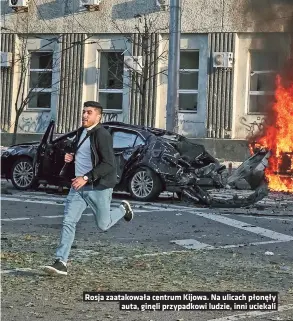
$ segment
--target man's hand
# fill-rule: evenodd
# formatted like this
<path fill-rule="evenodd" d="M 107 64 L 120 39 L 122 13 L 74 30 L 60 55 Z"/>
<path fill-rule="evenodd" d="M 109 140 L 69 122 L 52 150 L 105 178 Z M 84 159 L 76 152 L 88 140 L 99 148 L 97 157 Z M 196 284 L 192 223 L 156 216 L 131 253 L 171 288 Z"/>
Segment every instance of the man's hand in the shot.
<path fill-rule="evenodd" d="M 72 154 L 66 153 L 64 159 L 66 163 L 69 163 L 73 161 L 73 155 L 75 154 Z"/>
<path fill-rule="evenodd" d="M 79 176 L 73 179 L 72 180 L 72 187 L 76 190 L 78 190 L 85 185 L 86 185 L 87 181 L 83 179 L 85 178 L 81 177 L 83 176 Z"/>

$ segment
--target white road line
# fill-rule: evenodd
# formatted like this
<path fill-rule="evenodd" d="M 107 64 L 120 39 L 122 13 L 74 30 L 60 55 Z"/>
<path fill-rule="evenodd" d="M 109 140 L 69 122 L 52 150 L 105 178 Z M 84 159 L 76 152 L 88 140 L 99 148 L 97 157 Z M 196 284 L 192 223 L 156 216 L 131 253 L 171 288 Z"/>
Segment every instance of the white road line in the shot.
<path fill-rule="evenodd" d="M 220 246 L 214 246 L 204 243 L 198 242 L 197 240 L 193 239 L 183 239 L 181 240 L 174 240 L 170 241 L 170 242 L 178 245 L 190 250 L 210 250 L 221 249 L 236 248 L 254 246 L 261 245 L 278 243 L 287 242 L 287 241 L 278 240 L 266 241 L 254 242 L 248 243 L 236 244 Z"/>
<path fill-rule="evenodd" d="M 29 220 L 32 218 L 22 217 L 20 218 L 11 218 L 1 219 L 1 221 L 20 221 L 25 220 Z"/>
<path fill-rule="evenodd" d="M 44 199 L 61 201 L 66 199 L 67 195 L 61 196 L 54 196 L 54 194 L 43 193 L 39 192 L 35 193 L 34 192 L 28 193 L 25 192 L 20 194 L 18 193 L 16 193 L 12 195 L 6 195 L 6 197 L 14 199 L 12 198 L 18 198 L 37 199 Z M 160 204 L 161 203 L 151 202 L 143 202 L 131 200 L 131 204 L 135 205 L 152 206 L 156 206 Z M 121 201 L 113 198 L 112 202 L 116 202 L 120 203 Z M 183 206 L 177 205 L 171 205 L 180 208 Z"/>
<path fill-rule="evenodd" d="M 247 320 L 247 318 L 257 317 L 261 317 L 264 315 L 270 314 L 283 312 L 284 311 L 288 311 L 293 309 L 293 304 L 287 304 L 289 305 L 280 306 L 278 307 L 278 311 L 254 311 L 238 314 L 231 316 L 212 319 L 206 320 L 209 321 L 236 321 L 244 319 Z"/>
<path fill-rule="evenodd" d="M 194 239 L 184 239 L 180 240 L 172 240 L 169 242 L 174 243 L 185 248 L 195 250 L 208 249 L 206 248 L 214 249 L 214 246 L 208 245 L 210 244 L 202 243 Z"/>
<path fill-rule="evenodd" d="M 60 206 L 64 206 L 64 203 L 66 199 L 66 198 L 43 197 L 35 197 L 29 198 L 22 196 L 19 195 L 19 197 L 13 197 L 1 196 L 1 201 L 5 201 L 20 202 L 29 203 L 44 204 Z M 175 209 L 174 205 L 169 207 L 156 206 L 137 202 L 132 202 L 131 200 L 131 204 L 133 208 L 133 209 L 140 208 L 141 208 L 154 211 L 171 211 Z M 122 201 L 114 200 L 111 203 L 114 205 L 119 206 L 121 202 Z M 181 209 L 183 208 L 184 210 L 184 207 L 179 206 L 177 207 Z"/>
<path fill-rule="evenodd" d="M 17 197 L 11 196 L 6 196 L 3 198 L 1 198 L 5 200 L 5 198 L 11 200 L 17 199 L 31 200 L 42 200 L 48 201 L 46 200 L 59 202 L 61 201 L 64 202 L 66 201 L 66 197 L 59 197 L 44 195 L 45 196 L 35 195 L 17 195 Z M 156 209 L 160 207 L 155 206 L 155 203 L 136 203 L 131 201 L 131 203 L 134 205 L 131 207 L 141 206 L 152 209 L 154 208 Z M 119 204 L 122 202 L 119 200 L 112 200 L 112 203 L 116 203 Z"/>
<path fill-rule="evenodd" d="M 266 237 L 279 241 L 289 241 L 293 240 L 293 236 L 280 233 L 267 229 L 252 225 L 251 224 L 240 221 L 223 216 L 211 213 L 198 212 L 194 211 L 193 212 L 189 211 L 188 212 L 188 213 L 206 218 L 215 221 L 219 222 L 223 224 L 244 230 L 250 232 Z"/>
<path fill-rule="evenodd" d="M 17 221 L 30 220 L 39 218 L 46 218 L 50 219 L 63 217 L 63 215 L 46 215 L 42 216 L 39 216 L 27 218 L 28 217 L 12 218 L 1 218 L 0 221 Z M 136 209 L 135 208 L 134 213 L 147 213 L 151 211 L 148 209 L 142 209 L 138 210 Z M 86 214 L 82 214 L 82 216 L 93 216 L 93 214 L 91 213 L 84 213 Z M 113 209 L 115 208 L 111 208 L 111 212 Z"/>
<path fill-rule="evenodd" d="M 29 203 L 46 204 L 61 206 L 64 206 L 64 204 L 59 203 L 52 201 L 40 200 L 24 199 L 16 198 L 2 197 L 1 195 L 1 201 L 7 201 L 20 202 Z"/>
<path fill-rule="evenodd" d="M 40 199 L 61 201 L 65 201 L 66 199 L 66 197 L 51 196 L 47 194 L 43 195 L 44 196 L 38 195 L 30 194 L 32 195 L 26 194 L 16 194 L 16 196 L 9 196 L 7 197 L 13 199 L 14 197 L 18 198 L 33 199 Z"/>
<path fill-rule="evenodd" d="M 54 215 L 50 216 L 39 216 L 42 218 L 56 218 L 63 217 L 63 215 Z M 85 215 L 84 213 L 83 215 Z"/>
<path fill-rule="evenodd" d="M 293 221 L 293 219 L 287 218 L 281 217 L 283 218 L 275 217 L 266 216 L 254 215 L 248 215 L 242 214 L 244 215 L 237 215 L 244 218 L 249 217 L 249 218 L 262 219 L 272 220 L 289 221 Z M 223 214 L 226 215 L 234 215 L 232 214 Z"/>

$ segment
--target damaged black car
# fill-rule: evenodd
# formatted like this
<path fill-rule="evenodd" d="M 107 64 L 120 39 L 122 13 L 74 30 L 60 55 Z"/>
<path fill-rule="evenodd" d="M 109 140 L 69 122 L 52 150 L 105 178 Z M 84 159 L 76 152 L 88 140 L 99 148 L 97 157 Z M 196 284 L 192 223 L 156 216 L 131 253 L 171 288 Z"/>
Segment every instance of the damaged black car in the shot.
<path fill-rule="evenodd" d="M 114 190 L 129 192 L 135 200 L 148 201 L 156 199 L 162 191 L 170 191 L 182 196 L 182 178 L 183 168 L 187 166 L 196 176 L 196 185 L 204 190 L 210 188 L 220 188 L 225 186 L 224 180 L 225 166 L 221 164 L 205 150 L 204 146 L 192 142 L 186 137 L 160 129 L 133 125 L 117 122 L 107 122 L 102 124 L 112 134 L 117 168 L 117 184 Z M 74 174 L 73 166 L 68 170 L 66 175 L 59 175 L 64 165 L 64 156 L 66 152 L 70 152 L 76 136 L 76 131 L 57 137 L 54 132 L 55 122 L 51 121 L 41 141 L 11 146 L 1 154 L 1 176 L 11 180 L 15 187 L 22 190 L 35 188 L 40 184 L 45 184 L 70 187 L 70 177 Z"/>

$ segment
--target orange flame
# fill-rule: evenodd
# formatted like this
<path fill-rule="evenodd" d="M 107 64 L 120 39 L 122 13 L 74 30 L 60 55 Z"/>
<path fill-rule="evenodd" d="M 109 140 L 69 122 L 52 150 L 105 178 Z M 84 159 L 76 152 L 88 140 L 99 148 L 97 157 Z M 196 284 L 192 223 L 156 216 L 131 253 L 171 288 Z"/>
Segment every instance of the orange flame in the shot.
<path fill-rule="evenodd" d="M 270 150 L 272 154 L 269 160 L 269 165 L 265 172 L 266 177 L 268 181 L 270 189 L 276 191 L 293 192 L 293 81 L 288 87 L 284 87 L 281 83 L 281 77 L 277 75 L 275 98 L 275 102 L 273 106 L 273 124 L 266 127 L 261 137 L 257 139 L 257 144 Z"/>

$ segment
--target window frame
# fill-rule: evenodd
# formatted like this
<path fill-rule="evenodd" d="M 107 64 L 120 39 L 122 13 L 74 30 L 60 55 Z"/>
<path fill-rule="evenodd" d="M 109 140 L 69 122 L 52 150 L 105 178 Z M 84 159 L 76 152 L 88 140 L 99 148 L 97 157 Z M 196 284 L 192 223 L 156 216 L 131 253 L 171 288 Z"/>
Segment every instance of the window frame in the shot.
<path fill-rule="evenodd" d="M 29 111 L 51 111 L 52 109 L 52 102 L 53 84 L 54 64 L 54 51 L 52 50 L 30 50 L 28 51 L 29 57 L 29 61 L 28 68 L 29 66 L 28 83 L 28 87 L 27 85 L 28 91 L 28 95 L 30 91 L 33 93 L 37 92 L 36 93 L 40 92 L 44 93 L 49 92 L 51 93 L 50 103 L 50 107 L 49 108 L 29 107 L 29 102 L 27 103 L 26 110 Z M 52 79 L 51 84 L 51 88 L 34 88 L 31 90 L 30 87 L 31 72 L 51 72 Z M 35 68 L 31 69 L 31 54 L 33 53 L 50 53 L 52 56 L 52 69 L 37 69 Z"/>
<path fill-rule="evenodd" d="M 110 113 L 114 112 L 118 114 L 123 112 L 123 108 L 124 90 L 124 84 L 123 80 L 122 81 L 122 88 L 120 89 L 102 89 L 100 88 L 101 70 L 101 57 L 102 53 L 113 53 L 111 52 L 119 53 L 123 54 L 123 72 L 122 79 L 123 79 L 124 76 L 124 55 L 125 49 L 124 52 L 121 48 L 121 50 L 98 50 L 99 59 L 98 60 L 98 72 L 99 70 L 98 77 L 98 99 L 100 99 L 100 93 L 104 93 L 109 94 L 114 93 L 118 93 L 122 95 L 122 104 L 120 109 L 109 109 L 105 108 L 104 111 L 104 113 Z"/>
<path fill-rule="evenodd" d="M 178 95 L 178 104 L 179 112 L 197 114 L 198 112 L 198 110 L 192 110 L 180 109 L 179 102 L 179 95 L 182 94 L 196 94 L 198 98 L 198 94 L 199 90 L 197 89 L 180 89 L 180 84 L 179 82 Z M 193 69 L 187 68 L 189 69 L 183 69 L 179 68 L 179 79 L 181 73 L 192 73 L 197 72 L 198 76 L 198 81 L 199 79 L 199 66 L 198 69 Z M 181 52 L 198 52 L 198 66 L 200 62 L 199 55 L 200 50 L 186 50 L 184 49 L 179 51 L 181 55 Z"/>
<path fill-rule="evenodd" d="M 252 54 L 255 52 L 260 52 L 264 53 L 268 52 L 270 53 L 272 51 L 260 50 L 249 50 L 249 58 L 248 75 L 249 73 L 248 82 L 248 89 L 247 110 L 247 114 L 250 115 L 262 115 L 266 113 L 267 112 L 259 111 L 250 111 L 250 100 L 251 96 L 272 96 L 276 93 L 273 91 L 256 91 L 250 90 L 251 86 L 251 77 L 252 77 L 251 73 L 258 74 L 276 74 L 278 70 L 252 70 Z M 278 54 L 277 51 L 276 54 Z"/>

